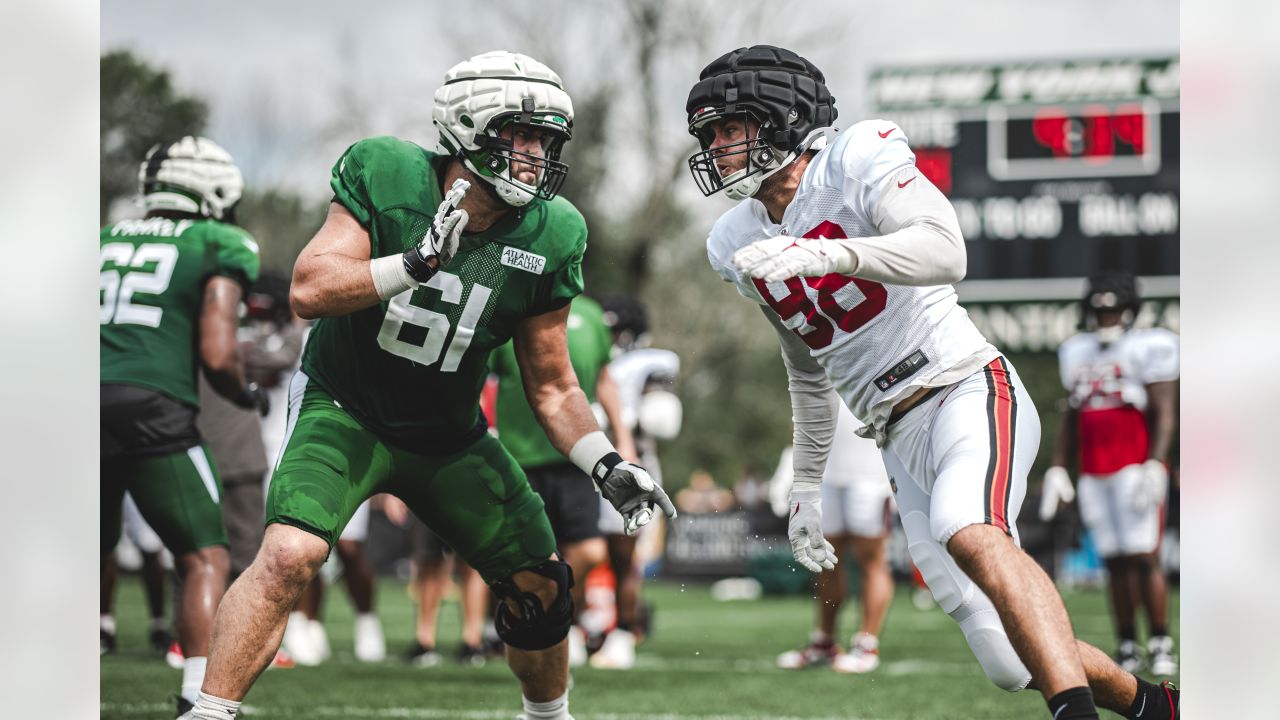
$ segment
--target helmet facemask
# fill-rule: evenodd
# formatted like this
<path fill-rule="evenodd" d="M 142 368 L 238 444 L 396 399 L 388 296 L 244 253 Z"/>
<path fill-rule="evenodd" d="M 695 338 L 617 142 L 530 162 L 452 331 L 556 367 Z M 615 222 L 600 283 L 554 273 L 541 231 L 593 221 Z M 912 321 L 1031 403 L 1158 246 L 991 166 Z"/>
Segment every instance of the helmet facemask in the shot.
<path fill-rule="evenodd" d="M 448 70 L 444 84 L 436 91 L 432 122 L 439 130 L 441 150 L 461 159 L 469 170 L 492 187 L 501 200 L 514 207 L 524 206 L 535 198 L 550 200 L 559 192 L 569 167 L 559 160 L 564 144 L 571 138 L 573 114 L 572 103 L 559 78 L 550 68 L 527 56 L 498 50 L 473 57 Z M 522 125 L 542 131 L 542 155 L 516 149 L 511 137 Z M 535 183 L 524 182 L 512 174 L 513 164 L 530 167 L 537 177 Z"/>
<path fill-rule="evenodd" d="M 722 190 L 732 199 L 739 200 L 754 196 L 765 179 L 794 159 L 790 154 L 765 142 L 767 125 L 745 110 L 732 113 L 721 112 L 709 107 L 705 114 L 699 114 L 690 126 L 690 130 L 699 140 L 702 150 L 689 158 L 688 164 L 696 183 L 706 197 Z M 715 136 L 707 129 L 711 122 L 731 118 L 740 119 L 747 134 L 753 125 L 757 128 L 754 136 L 742 141 L 711 148 Z M 746 161 L 743 167 L 723 177 L 716 162 L 743 154 Z"/>
<path fill-rule="evenodd" d="M 475 142 L 481 149 L 463 153 L 464 162 L 470 170 L 493 185 L 495 191 L 503 201 L 512 206 L 522 206 L 536 198 L 550 200 L 557 195 L 567 175 L 568 165 L 558 160 L 564 145 L 571 137 L 564 127 L 553 119 L 523 114 L 497 117 L 483 133 L 476 135 Z M 504 131 L 519 132 L 518 125 L 542 130 L 542 155 L 537 155 L 516 150 L 512 139 L 503 136 Z M 513 165 L 524 165 L 531 168 L 538 178 L 534 184 L 525 183 L 512 174 Z M 526 97 L 527 105 L 532 106 L 532 101 Z"/>

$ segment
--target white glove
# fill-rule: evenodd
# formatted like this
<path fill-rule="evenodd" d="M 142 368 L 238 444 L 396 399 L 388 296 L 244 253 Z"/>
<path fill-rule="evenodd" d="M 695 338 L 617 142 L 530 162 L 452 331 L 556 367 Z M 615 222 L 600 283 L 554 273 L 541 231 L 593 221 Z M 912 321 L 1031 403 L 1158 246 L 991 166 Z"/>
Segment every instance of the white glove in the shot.
<path fill-rule="evenodd" d="M 1044 474 L 1041 499 L 1039 510 L 1039 516 L 1042 521 L 1048 522 L 1056 516 L 1059 503 L 1071 503 L 1075 497 L 1075 491 L 1066 469 L 1060 466 L 1052 466 Z"/>
<path fill-rule="evenodd" d="M 1147 459 L 1140 468 L 1142 476 L 1137 491 L 1134 496 L 1134 509 L 1140 512 L 1147 510 L 1151 507 L 1160 505 L 1166 497 L 1169 478 L 1167 469 L 1161 461 L 1154 459 Z"/>
<path fill-rule="evenodd" d="M 849 275 L 856 267 L 856 257 L 836 241 L 823 238 L 797 238 L 784 235 L 755 242 L 737 251 L 732 258 L 737 268 L 753 277 L 770 282 L 782 281 L 795 276 L 820 277 L 835 272 Z"/>
<path fill-rule="evenodd" d="M 469 213 L 459 207 L 470 185 L 467 180 L 457 179 L 446 194 L 435 215 L 431 226 L 418 245 L 404 254 L 404 265 L 410 276 L 419 282 L 425 282 L 452 260 L 458 249 L 461 235 L 469 220 Z M 435 257 L 434 265 L 428 262 Z"/>
<path fill-rule="evenodd" d="M 824 570 L 833 570 L 837 561 L 834 547 L 824 539 L 821 529 L 821 499 L 819 490 L 793 490 L 790 495 L 791 515 L 789 521 L 788 534 L 794 557 L 800 564 L 811 572 L 818 573 Z"/>
<path fill-rule="evenodd" d="M 668 518 L 675 518 L 677 514 L 675 507 L 661 486 L 657 484 L 646 470 L 630 462 L 622 461 L 612 467 L 599 486 L 601 493 L 622 516 L 626 535 L 633 535 L 642 527 L 648 524 L 652 518 L 652 509 L 656 504 Z"/>

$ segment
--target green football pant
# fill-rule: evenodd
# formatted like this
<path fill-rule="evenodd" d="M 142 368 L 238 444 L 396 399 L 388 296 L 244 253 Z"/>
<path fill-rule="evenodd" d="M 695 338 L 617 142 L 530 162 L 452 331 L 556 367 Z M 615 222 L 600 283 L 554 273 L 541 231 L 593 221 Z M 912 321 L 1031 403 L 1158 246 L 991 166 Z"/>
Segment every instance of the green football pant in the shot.
<path fill-rule="evenodd" d="M 130 493 L 144 518 L 174 555 L 181 555 L 206 547 L 227 544 L 221 505 L 222 487 L 211 457 L 204 446 L 193 446 L 185 451 L 152 457 L 120 458 L 103 462 L 101 466 L 100 548 L 103 553 L 110 552 L 120 538 L 123 498 L 126 491 Z"/>
<path fill-rule="evenodd" d="M 326 392 L 299 372 L 293 383 L 306 385 L 300 397 L 291 397 L 289 430 L 281 458 L 273 474 L 266 504 L 266 522 L 292 525 L 323 538 L 332 547 L 357 507 L 372 495 L 385 492 L 397 496 L 427 525 L 490 583 L 545 562 L 555 551 L 554 537 L 540 497 L 533 492 L 520 468 L 497 439 L 487 434 L 459 453 L 437 456 L 420 455 L 389 444 L 359 424 Z"/>

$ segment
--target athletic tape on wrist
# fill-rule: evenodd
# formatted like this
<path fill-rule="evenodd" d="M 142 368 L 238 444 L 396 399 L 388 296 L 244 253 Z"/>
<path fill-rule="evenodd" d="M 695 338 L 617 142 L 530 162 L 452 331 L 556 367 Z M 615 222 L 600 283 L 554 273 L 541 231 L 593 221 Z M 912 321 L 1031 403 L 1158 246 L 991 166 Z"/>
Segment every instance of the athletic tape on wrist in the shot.
<path fill-rule="evenodd" d="M 569 454 L 570 461 L 577 467 L 592 478 L 598 487 L 612 469 L 622 462 L 622 458 L 603 432 L 598 430 L 585 435 L 576 442 Z"/>
<path fill-rule="evenodd" d="M 416 289 L 420 284 L 410 276 L 404 266 L 402 255 L 392 255 L 375 259 L 370 262 L 370 267 L 375 289 L 381 300 L 385 301 L 409 289 Z"/>

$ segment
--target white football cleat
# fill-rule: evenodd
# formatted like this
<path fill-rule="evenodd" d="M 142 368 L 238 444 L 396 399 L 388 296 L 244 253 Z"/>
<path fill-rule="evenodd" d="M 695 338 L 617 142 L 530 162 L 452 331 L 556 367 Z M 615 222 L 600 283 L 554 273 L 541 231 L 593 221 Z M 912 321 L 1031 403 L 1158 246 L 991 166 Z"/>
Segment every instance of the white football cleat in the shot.
<path fill-rule="evenodd" d="M 355 620 L 354 639 L 355 656 L 358 661 L 365 662 L 383 662 L 386 657 L 385 639 L 378 616 L 371 613 L 358 615 Z"/>
<path fill-rule="evenodd" d="M 315 666 L 320 664 L 323 659 L 310 630 L 310 621 L 302 612 L 292 612 L 289 617 L 282 642 L 282 647 L 286 653 L 294 659 L 297 666 Z"/>
<path fill-rule="evenodd" d="M 579 625 L 572 625 L 569 630 L 568 637 L 568 663 L 570 667 L 581 667 L 587 663 L 588 655 L 586 644 L 585 632 Z"/>
<path fill-rule="evenodd" d="M 781 669 L 795 670 L 830 664 L 841 654 L 841 649 L 830 639 L 817 630 L 810 633 L 809 644 L 801 649 L 787 651 L 779 655 L 776 660 L 777 667 Z"/>
<path fill-rule="evenodd" d="M 1150 671 L 1154 676 L 1175 676 L 1178 672 L 1178 663 L 1174 653 L 1174 643 L 1172 638 L 1168 636 L 1153 636 L 1148 641 L 1148 651 Z"/>
<path fill-rule="evenodd" d="M 849 652 L 838 655 L 832 662 L 832 669 L 839 673 L 860 674 L 872 672 L 879 667 L 880 663 L 878 647 L 878 637 L 859 631 L 852 638 Z"/>
<path fill-rule="evenodd" d="M 318 620 L 310 620 L 308 623 L 308 629 L 313 643 L 321 662 L 328 660 L 332 655 L 327 633 L 322 622 Z"/>
<path fill-rule="evenodd" d="M 627 670 L 634 667 L 636 659 L 636 637 L 632 632 L 615 628 L 606 637 L 602 646 L 590 659 L 590 665 L 595 668 Z"/>
<path fill-rule="evenodd" d="M 1134 674 L 1142 670 L 1143 666 L 1142 660 L 1139 654 L 1139 647 L 1136 641 L 1130 640 L 1125 640 L 1120 642 L 1114 658 L 1117 665 L 1126 672 Z"/>

